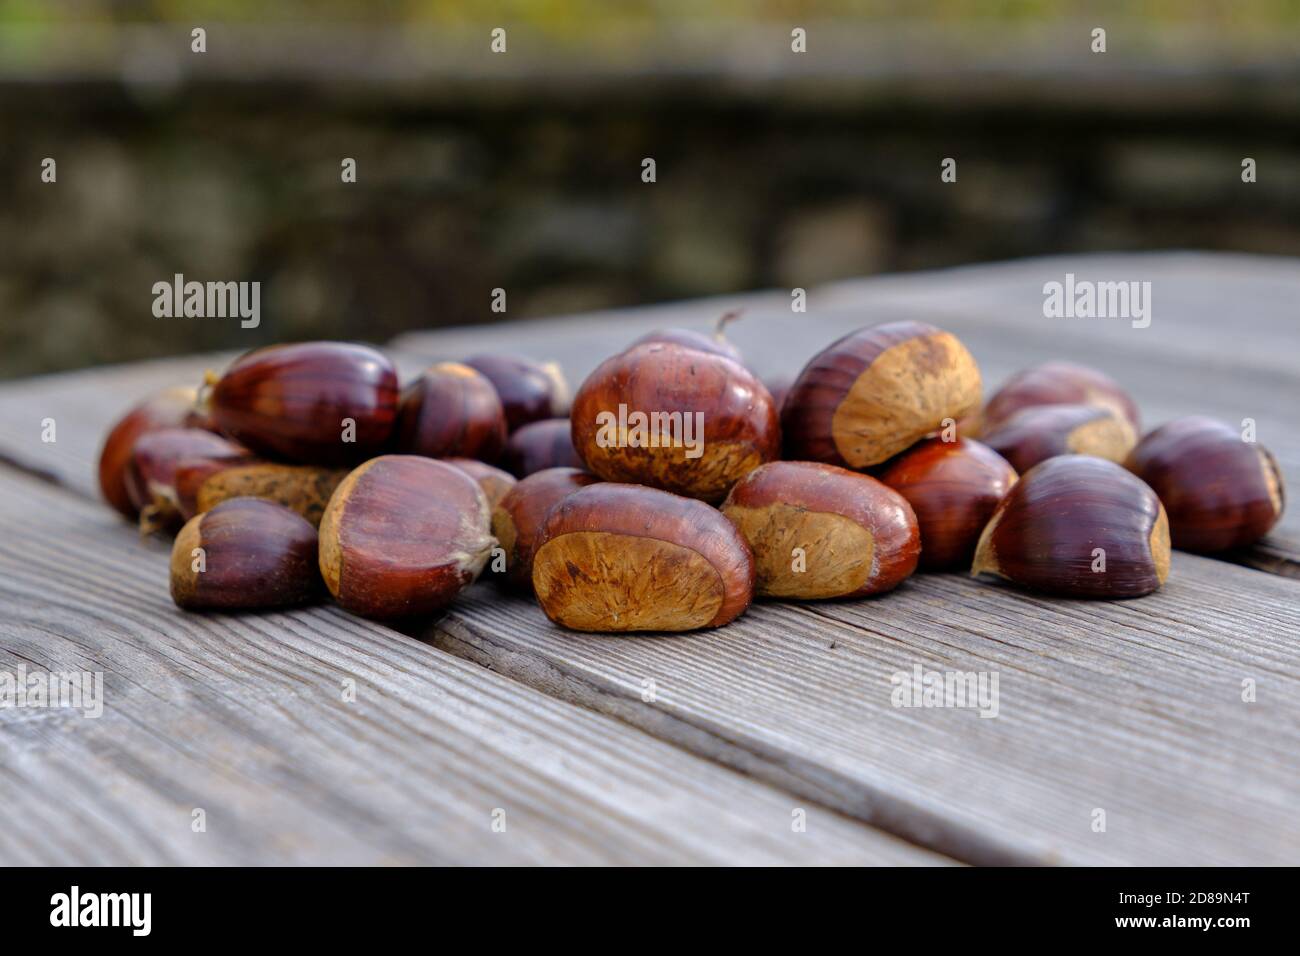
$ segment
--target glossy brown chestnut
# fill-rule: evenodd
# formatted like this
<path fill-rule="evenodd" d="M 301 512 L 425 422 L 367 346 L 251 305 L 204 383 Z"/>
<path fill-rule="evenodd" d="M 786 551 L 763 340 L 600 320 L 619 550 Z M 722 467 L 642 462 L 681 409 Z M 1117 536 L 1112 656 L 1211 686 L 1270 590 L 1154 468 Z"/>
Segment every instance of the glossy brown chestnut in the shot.
<path fill-rule="evenodd" d="M 1129 457 L 1125 465 L 1156 492 L 1168 512 L 1173 547 L 1189 551 L 1211 553 L 1251 545 L 1269 531 L 1284 512 L 1285 494 L 1281 473 L 1273 456 L 1263 446 L 1243 441 L 1240 433 L 1225 423 L 1198 415 L 1170 421 L 1145 436 Z"/>
<path fill-rule="evenodd" d="M 981 379 L 974 358 L 954 335 L 923 323 L 903 320 L 866 328 L 845 336 L 814 357 L 797 377 L 781 412 L 787 459 L 811 460 L 860 469 L 882 462 L 942 428 L 946 419 L 958 420 L 979 408 Z"/>
<path fill-rule="evenodd" d="M 757 595 L 770 597 L 813 599 L 866 596 L 892 590 L 915 570 L 920 550 L 918 523 L 910 505 L 901 495 L 870 476 L 826 464 L 807 462 L 772 462 L 750 472 L 735 485 L 720 509 L 744 536 L 755 556 Z"/>
<path fill-rule="evenodd" d="M 1022 371 L 1013 376 L 991 397 L 978 417 L 978 425 L 961 431 L 970 438 L 985 435 L 1018 412 L 1029 407 L 1063 404 L 1087 404 L 1110 410 L 1130 423 L 1135 434 L 1139 431 L 1139 412 L 1133 400 L 1116 381 L 1104 373 L 1092 368 L 1065 361 L 1051 361 Z"/>
<path fill-rule="evenodd" d="M 137 439 L 146 433 L 163 428 L 202 427 L 202 417 L 196 408 L 197 390 L 193 388 L 175 387 L 159 392 L 134 407 L 116 423 L 106 438 L 99 457 L 98 470 L 99 487 L 106 501 L 128 519 L 135 520 L 138 516 L 138 508 L 133 504 L 127 487 L 128 473 Z"/>
<path fill-rule="evenodd" d="M 768 391 L 752 373 L 729 358 L 673 344 L 658 342 L 637 346 L 604 362 L 584 381 L 576 396 L 571 417 L 573 443 L 589 470 L 607 480 L 639 483 L 710 502 L 721 501 L 735 481 L 754 468 L 779 456 L 780 435 L 777 411 Z"/>
<path fill-rule="evenodd" d="M 320 571 L 330 592 L 344 608 L 363 617 L 393 619 L 425 615 L 441 609 L 478 576 L 496 543 L 490 534 L 490 514 L 485 496 L 477 482 L 463 471 L 439 461 L 417 456 L 391 455 L 372 459 L 353 470 L 336 489 L 320 523 Z"/>
<path fill-rule="evenodd" d="M 317 565 L 317 531 L 299 515 L 279 505 L 259 499 L 239 498 L 230 500 L 188 521 L 176 538 L 171 557 L 171 594 L 177 606 L 189 610 L 219 610 L 264 609 L 297 605 L 322 595 L 321 581 Z"/>
<path fill-rule="evenodd" d="M 519 481 L 492 510 L 492 532 L 505 553 L 507 579 L 513 586 L 531 591 L 533 561 L 543 523 L 553 506 L 575 491 L 599 481 L 597 477 L 585 471 L 572 468 L 553 468 L 537 472 Z"/>
<path fill-rule="evenodd" d="M 334 491 L 348 473 L 347 469 L 334 469 L 308 465 L 288 465 L 260 462 L 184 467 L 178 471 L 177 484 L 183 511 L 191 507 L 194 513 L 203 513 L 232 498 L 249 497 L 275 502 L 299 514 L 314 527 L 319 526 L 324 510 Z"/>
<path fill-rule="evenodd" d="M 1168 520 L 1163 506 L 1151 488 L 1117 464 L 1093 456 L 1067 455 L 1048 459 L 1021 476 L 1001 502 L 979 539 L 971 574 L 994 573 L 1026 588 L 1060 596 L 1103 599 L 1136 597 L 1153 592 L 1165 582 L 1170 566 Z"/>
<path fill-rule="evenodd" d="M 519 479 L 541 470 L 556 467 L 572 467 L 585 469 L 585 465 L 573 445 L 570 421 L 562 418 L 545 420 L 528 424 L 509 436 L 500 464 Z"/>
<path fill-rule="evenodd" d="M 743 537 L 717 510 L 698 501 L 642 486 L 601 482 L 576 491 L 554 505 L 544 523 L 533 565 L 533 584 L 541 606 L 551 621 L 578 631 L 683 631 L 720 626 L 739 616 L 753 599 L 754 559 Z"/>
<path fill-rule="evenodd" d="M 136 440 L 131 466 L 127 469 L 127 488 L 130 501 L 140 515 L 139 521 L 142 532 L 173 531 L 182 524 L 183 514 L 178 479 L 181 469 L 191 467 L 207 467 L 251 461 L 252 457 L 248 450 L 208 431 L 189 428 L 170 428 L 149 432 Z"/>
<path fill-rule="evenodd" d="M 362 461 L 382 452 L 391 438 L 397 413 L 398 391 L 396 370 L 389 359 L 371 347 L 341 342 L 312 342 L 264 347 L 240 356 L 207 392 L 206 403 L 219 430 L 266 457 L 307 464 L 344 465 Z"/>
<path fill-rule="evenodd" d="M 570 391 L 560 366 L 553 362 L 540 363 L 519 356 L 484 354 L 466 359 L 465 364 L 479 371 L 491 382 L 499 396 L 510 433 L 531 422 L 552 418 L 567 417 L 569 410 Z"/>
<path fill-rule="evenodd" d="M 509 490 L 517 484 L 516 478 L 504 470 L 475 459 L 461 458 L 443 458 L 442 462 L 462 470 L 477 481 L 487 497 L 489 508 L 494 508 Z"/>
<path fill-rule="evenodd" d="M 507 435 L 505 414 L 495 388 L 486 376 L 467 365 L 445 362 L 434 365 L 404 389 L 401 395 L 395 445 L 399 452 L 437 458 L 463 457 L 495 462 L 504 449 Z"/>
<path fill-rule="evenodd" d="M 725 338 L 725 327 L 742 315 L 738 310 L 724 313 L 718 320 L 712 335 L 688 328 L 670 328 L 653 331 L 635 340 L 628 350 L 644 344 L 654 343 L 673 344 L 725 357 L 743 365 L 742 353 Z"/>
<path fill-rule="evenodd" d="M 935 571 L 970 566 L 980 534 L 999 503 L 1017 479 L 1017 473 L 1006 460 L 983 444 L 969 439 L 959 439 L 949 442 L 934 438 L 920 443 L 891 461 L 880 477 L 883 482 L 906 498 L 915 513 L 920 530 L 921 550 L 919 566 L 922 570 Z"/>
<path fill-rule="evenodd" d="M 983 442 L 1001 455 L 1019 472 L 1023 473 L 1042 461 L 1062 454 L 1086 454 L 1122 463 L 1136 444 L 1137 436 L 1130 422 L 1107 408 L 1084 404 L 1057 404 L 1029 407 L 1012 415 L 993 428 L 984 430 Z"/>

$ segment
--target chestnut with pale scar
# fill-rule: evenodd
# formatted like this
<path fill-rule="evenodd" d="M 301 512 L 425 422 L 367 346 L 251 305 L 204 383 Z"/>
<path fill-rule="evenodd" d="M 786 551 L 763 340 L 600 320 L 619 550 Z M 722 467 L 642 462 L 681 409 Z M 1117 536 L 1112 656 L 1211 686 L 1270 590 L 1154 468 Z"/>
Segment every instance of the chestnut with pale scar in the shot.
<path fill-rule="evenodd" d="M 490 516 L 486 497 L 476 481 L 461 470 L 436 460 L 415 456 L 392 455 L 375 458 L 352 471 L 335 490 L 320 525 L 319 569 L 330 592 L 345 609 L 362 616 L 379 619 L 395 619 L 429 614 L 441 609 L 478 577 L 496 542 L 489 533 Z"/>
<path fill-rule="evenodd" d="M 735 485 L 720 509 L 748 541 L 756 560 L 756 593 L 761 596 L 800 599 L 860 597 L 893 589 L 916 569 L 920 548 L 918 523 L 911 507 L 901 495 L 869 476 L 822 463 L 774 461 L 753 471 Z"/>
<path fill-rule="evenodd" d="M 781 415 L 787 459 L 816 461 L 853 468 L 865 468 L 882 462 L 942 428 L 946 419 L 956 421 L 978 410 L 981 397 L 981 376 L 972 355 L 954 335 L 921 322 L 901 321 L 865 328 L 841 338 L 809 361 L 787 395 Z"/>
<path fill-rule="evenodd" d="M 1104 407 L 1085 404 L 1053 404 L 1026 408 L 1012 415 L 993 428 L 985 431 L 982 441 L 1005 458 L 1019 472 L 1024 472 L 1048 458 L 1064 454 L 1086 454 L 1122 463 L 1136 444 L 1137 434 L 1129 420 Z"/>
<path fill-rule="evenodd" d="M 552 621 L 577 631 L 684 631 L 721 626 L 733 620 L 747 608 L 753 597 L 754 564 L 748 543 L 717 510 L 698 501 L 642 486 L 602 482 L 574 492 L 554 507 L 545 522 L 533 566 L 533 586 L 543 610 Z"/>
<path fill-rule="evenodd" d="M 1060 596 L 1087 598 L 1130 598 L 1152 593 L 1164 584 L 1170 568 L 1170 529 L 1164 506 L 1148 485 L 1113 462 L 1091 456 L 1069 455 L 1048 459 L 1023 475 L 1004 498 L 980 537 L 971 574 L 995 574 L 1026 588 Z"/>

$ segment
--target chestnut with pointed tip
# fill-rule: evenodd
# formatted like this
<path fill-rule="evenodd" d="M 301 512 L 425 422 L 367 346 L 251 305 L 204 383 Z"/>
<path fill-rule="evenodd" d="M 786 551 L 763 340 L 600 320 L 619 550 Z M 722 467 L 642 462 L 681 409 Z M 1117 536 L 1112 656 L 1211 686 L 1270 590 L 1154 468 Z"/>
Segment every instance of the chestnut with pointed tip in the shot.
<path fill-rule="evenodd" d="M 538 471 L 555 467 L 569 467 L 585 469 L 585 464 L 573 445 L 571 425 L 568 418 L 558 418 L 529 423 L 510 435 L 500 464 L 516 477 L 521 479 Z"/>
<path fill-rule="evenodd" d="M 1134 432 L 1138 433 L 1140 426 L 1138 409 L 1130 396 L 1113 378 L 1096 369 L 1066 361 L 1051 361 L 1018 372 L 1005 382 L 989 400 L 978 417 L 978 426 L 961 431 L 964 436 L 976 437 L 984 436 L 1024 408 L 1062 404 L 1085 404 L 1107 409 L 1129 422 Z"/>
<path fill-rule="evenodd" d="M 937 571 L 969 566 L 981 533 L 998 504 L 1017 479 L 1017 473 L 1007 461 L 988 447 L 976 441 L 962 438 L 949 442 L 934 438 L 922 442 L 893 460 L 880 476 L 881 480 L 908 500 L 916 516 L 920 531 L 921 550 L 919 566 L 924 571 Z"/>
<path fill-rule="evenodd" d="M 717 510 L 699 501 L 643 486 L 600 482 L 570 494 L 553 507 L 545 521 L 533 565 L 533 586 L 544 612 L 554 622 L 572 630 L 604 632 L 684 631 L 721 626 L 738 617 L 752 601 L 755 562 L 746 541 Z"/>
<path fill-rule="evenodd" d="M 1042 461 L 1062 454 L 1086 454 L 1122 463 L 1136 444 L 1137 436 L 1130 421 L 1107 408 L 1084 404 L 1054 404 L 1028 407 L 1012 415 L 993 428 L 985 430 L 981 441 L 1005 458 L 1017 471 L 1023 473 Z"/>
<path fill-rule="evenodd" d="M 207 389 L 206 403 L 219 430 L 262 455 L 291 462 L 324 465 L 351 465 L 381 453 L 391 438 L 397 413 L 398 382 L 396 369 L 387 357 L 369 346 L 338 342 L 308 342 L 259 348 L 240 357 Z"/>
<path fill-rule="evenodd" d="M 1261 445 L 1243 441 L 1241 433 L 1225 423 L 1201 416 L 1190 416 L 1168 422 L 1145 436 L 1128 457 L 1126 467 L 1153 488 L 1168 512 L 1173 547 L 1188 551 L 1213 553 L 1251 545 L 1272 529 L 1284 510 L 1285 494 L 1281 472 L 1273 456 Z"/>
<path fill-rule="evenodd" d="M 391 455 L 374 458 L 353 470 L 336 489 L 320 522 L 319 568 L 330 592 L 345 609 L 369 619 L 398 619 L 430 614 L 446 606 L 479 575 L 496 541 L 490 535 L 490 514 L 485 494 L 473 478 L 451 465 L 421 456 Z"/>
<path fill-rule="evenodd" d="M 107 435 L 98 461 L 98 482 L 105 500 L 125 517 L 134 521 L 138 516 L 138 508 L 132 500 L 128 487 L 128 475 L 136 442 L 142 435 L 164 428 L 208 428 L 196 406 L 197 388 L 175 387 L 159 392 L 130 409 L 114 426 Z"/>
<path fill-rule="evenodd" d="M 968 349 L 950 333 L 921 322 L 899 321 L 861 329 L 840 339 L 814 357 L 800 373 L 786 399 L 781 415 L 787 458 L 816 461 L 858 469 L 881 463 L 942 428 L 946 419 L 958 420 L 978 409 L 981 392 L 980 372 Z"/>
<path fill-rule="evenodd" d="M 127 488 L 130 501 L 139 514 L 139 525 L 142 532 L 173 531 L 180 526 L 184 517 L 178 479 L 182 469 L 197 467 L 214 468 L 229 464 L 249 462 L 253 457 L 248 450 L 211 432 L 192 428 L 168 428 L 150 432 L 137 439 L 127 475 Z"/>
<path fill-rule="evenodd" d="M 737 482 L 720 509 L 748 541 L 756 562 L 756 595 L 794 599 L 818 599 L 865 596 L 892 590 L 915 570 L 920 550 L 918 523 L 911 507 L 904 497 L 871 476 L 820 463 L 783 461 L 764 464 Z"/>
<path fill-rule="evenodd" d="M 1106 599 L 1139 597 L 1157 590 L 1167 579 L 1170 563 L 1169 525 L 1164 507 L 1150 487 L 1115 463 L 1091 456 L 1069 455 L 1048 459 L 1021 476 L 999 505 L 979 539 L 971 574 L 991 573 L 1023 587 L 1057 596 Z"/>
<path fill-rule="evenodd" d="M 688 328 L 671 328 L 656 330 L 640 337 L 629 346 L 629 350 L 643 344 L 656 343 L 672 344 L 722 356 L 743 365 L 742 353 L 725 338 L 725 327 L 742 316 L 738 309 L 724 313 L 717 321 L 712 335 Z"/>
<path fill-rule="evenodd" d="M 177 483 L 184 512 L 187 498 L 192 492 L 192 508 L 194 513 L 203 513 L 232 498 L 249 497 L 271 501 L 286 507 L 300 515 L 315 527 L 319 526 L 325 508 L 335 489 L 347 474 L 347 469 L 335 469 L 309 465 L 288 465 L 260 461 L 245 463 L 231 463 L 179 469 Z"/>
<path fill-rule="evenodd" d="M 486 376 L 465 364 L 445 362 L 431 366 L 402 391 L 394 443 L 398 452 L 435 458 L 463 457 L 495 462 L 504 448 L 507 439 L 506 418 L 496 390 Z"/>
<path fill-rule="evenodd" d="M 510 355 L 480 354 L 465 360 L 465 364 L 482 373 L 494 386 L 504 410 L 508 430 L 512 432 L 532 422 L 552 418 L 566 417 L 569 410 L 570 389 L 560 367 L 556 362 L 536 362 L 530 359 Z"/>
<path fill-rule="evenodd" d="M 490 508 L 494 508 L 509 490 L 517 484 L 517 478 L 500 468 L 475 459 L 453 457 L 440 459 L 445 463 L 463 471 L 476 480 L 486 495 Z"/>
<path fill-rule="evenodd" d="M 553 506 L 575 491 L 599 481 L 597 477 L 580 469 L 561 467 L 536 472 L 519 481 L 494 507 L 492 515 L 492 532 L 505 552 L 507 581 L 519 588 L 531 591 L 533 560 L 543 523 Z"/>
<path fill-rule="evenodd" d="M 176 605 L 186 610 L 229 610 L 264 609 L 295 606 L 320 596 L 323 592 L 317 564 L 317 531 L 303 517 L 273 502 L 250 498 L 235 498 L 189 520 L 174 541 L 170 566 L 170 591 Z"/>
<path fill-rule="evenodd" d="M 780 456 L 780 433 L 777 411 L 768 391 L 750 371 L 728 358 L 661 341 L 640 345 L 605 361 L 586 379 L 576 395 L 571 417 L 573 444 L 589 470 L 606 480 L 639 483 L 710 502 L 720 501 L 737 480 L 757 466 Z"/>

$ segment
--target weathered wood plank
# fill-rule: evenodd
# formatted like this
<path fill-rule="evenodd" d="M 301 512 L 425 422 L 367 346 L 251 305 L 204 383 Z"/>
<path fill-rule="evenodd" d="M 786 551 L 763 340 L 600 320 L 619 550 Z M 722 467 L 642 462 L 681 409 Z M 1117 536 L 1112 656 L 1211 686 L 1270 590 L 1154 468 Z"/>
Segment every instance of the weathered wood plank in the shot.
<path fill-rule="evenodd" d="M 0 671 L 102 671 L 104 714 L 93 719 L 67 709 L 0 708 L 0 806 L 9 825 L 0 828 L 0 864 L 529 863 L 943 863 L 944 859 L 690 755 L 612 719 L 573 707 L 407 637 L 327 608 L 263 615 L 198 616 L 178 613 L 166 595 L 167 547 L 157 541 L 141 541 L 104 507 L 0 469 Z M 796 806 L 807 812 L 807 832 L 791 828 Z M 191 829 L 196 807 L 206 813 L 206 832 Z M 505 811 L 506 832 L 493 832 L 493 813 Z M 343 701 L 347 681 L 355 682 L 355 703 Z"/>
<path fill-rule="evenodd" d="M 1300 858 L 1300 760 L 1300 662 L 1293 643 L 1300 628 L 1300 585 L 1290 580 L 1176 553 L 1170 584 L 1156 596 L 1122 603 L 1075 602 L 1032 597 L 956 575 L 918 576 L 894 593 L 876 600 L 805 605 L 759 604 L 723 630 L 680 636 L 589 635 L 565 632 L 549 624 L 534 603 L 478 590 L 429 631 L 436 644 L 559 696 L 619 717 L 695 751 L 970 862 L 1125 864 L 1285 864 Z M 929 671 L 981 672 L 999 677 L 998 716 L 985 719 L 972 709 L 895 707 L 893 675 Z M 1106 832 L 1092 831 L 1097 809 L 1106 813 Z M 1255 683 L 1256 702 L 1241 699 L 1247 679 Z M 643 702 L 642 691 L 652 680 L 657 700 Z"/>

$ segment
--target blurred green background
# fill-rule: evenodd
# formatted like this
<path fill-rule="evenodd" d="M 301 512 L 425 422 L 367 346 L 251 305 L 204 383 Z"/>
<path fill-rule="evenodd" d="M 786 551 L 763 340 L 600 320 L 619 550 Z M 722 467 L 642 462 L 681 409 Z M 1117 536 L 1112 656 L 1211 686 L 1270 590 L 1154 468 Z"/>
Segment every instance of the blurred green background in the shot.
<path fill-rule="evenodd" d="M 510 319 L 766 287 L 808 287 L 833 278 L 1067 251 L 1197 248 L 1300 255 L 1300 0 L 1138 3 L 670 2 L 348 3 L 0 2 L 0 377 L 295 338 L 336 337 L 382 341 L 403 330 L 501 320 L 490 308 L 493 288 L 505 288 Z M 151 286 L 180 272 L 188 279 L 262 282 L 262 326 L 252 331 L 226 319 L 154 319 Z M 957 183 L 939 181 L 942 158 L 958 159 Z M 1258 161 L 1258 183 L 1241 183 L 1242 158 Z M 358 182 L 340 182 L 342 158 L 357 159 Z M 1107 29 L 1107 53 L 1090 51 L 1092 28 Z M 43 158 L 57 159 L 57 183 L 40 182 Z M 191 52 L 191 28 L 205 28 L 207 53 Z M 807 53 L 791 52 L 793 28 L 807 30 Z M 506 53 L 492 53 L 490 30 L 506 29 Z M 657 182 L 641 182 L 642 158 L 656 159 Z"/>

